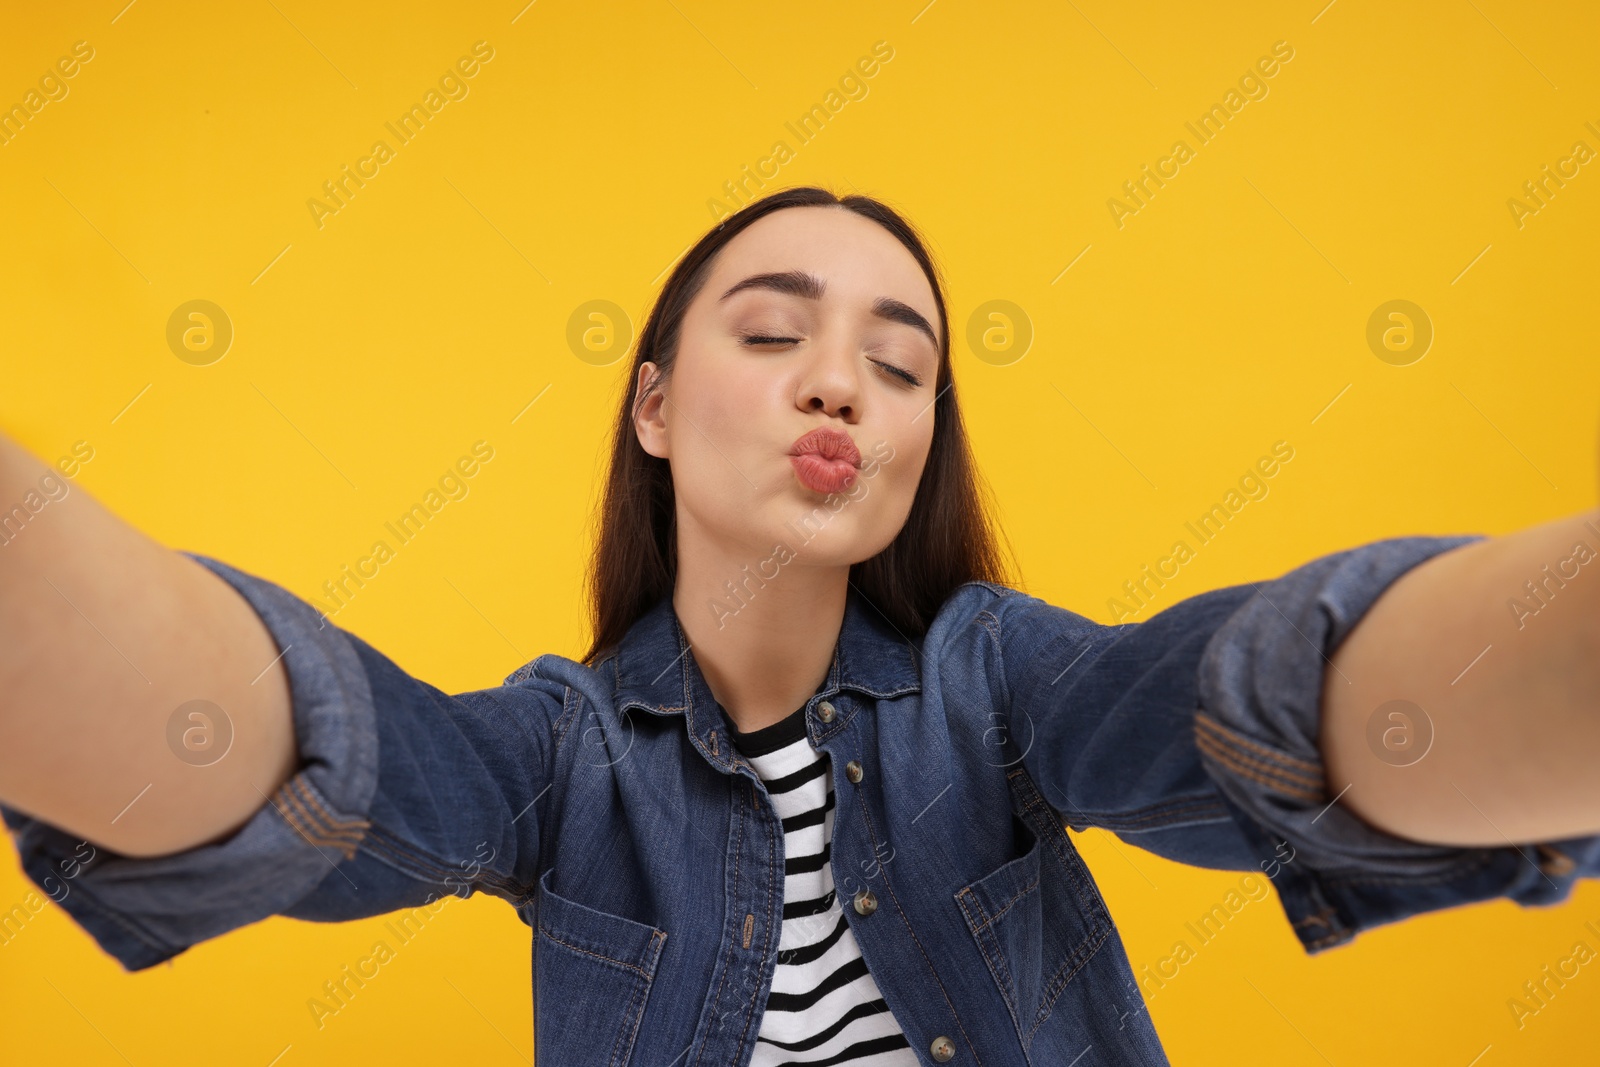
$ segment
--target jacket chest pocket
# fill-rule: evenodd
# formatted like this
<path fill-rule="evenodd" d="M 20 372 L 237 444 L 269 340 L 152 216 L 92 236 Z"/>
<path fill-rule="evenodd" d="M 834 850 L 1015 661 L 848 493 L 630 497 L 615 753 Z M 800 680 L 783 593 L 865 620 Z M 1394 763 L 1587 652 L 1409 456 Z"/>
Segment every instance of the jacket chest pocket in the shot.
<path fill-rule="evenodd" d="M 1064 830 L 1020 766 L 1007 773 L 1016 803 L 1011 819 L 1019 855 L 958 891 L 954 896 L 1012 1016 L 1025 1051 L 1031 1048 L 1037 1032 L 1050 1016 L 1061 994 L 1115 928 L 1093 879 Z"/>
<path fill-rule="evenodd" d="M 540 877 L 535 948 L 534 998 L 536 1062 L 576 1067 L 627 1067 L 667 935 L 664 931 L 619 915 L 585 906 L 556 893 L 549 887 L 553 868 Z"/>

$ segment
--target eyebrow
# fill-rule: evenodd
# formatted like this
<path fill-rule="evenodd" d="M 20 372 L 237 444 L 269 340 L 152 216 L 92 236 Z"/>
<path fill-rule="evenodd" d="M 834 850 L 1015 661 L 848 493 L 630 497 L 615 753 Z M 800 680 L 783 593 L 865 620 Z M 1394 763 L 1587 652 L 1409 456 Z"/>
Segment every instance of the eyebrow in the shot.
<path fill-rule="evenodd" d="M 726 300 L 738 292 L 749 289 L 765 289 L 813 300 L 820 300 L 826 292 L 826 282 L 815 275 L 799 270 L 758 274 L 746 278 L 729 288 L 718 300 Z M 931 325 L 923 315 L 902 301 L 887 297 L 881 297 L 872 305 L 871 312 L 875 317 L 910 326 L 924 333 L 938 350 L 939 342 Z"/>

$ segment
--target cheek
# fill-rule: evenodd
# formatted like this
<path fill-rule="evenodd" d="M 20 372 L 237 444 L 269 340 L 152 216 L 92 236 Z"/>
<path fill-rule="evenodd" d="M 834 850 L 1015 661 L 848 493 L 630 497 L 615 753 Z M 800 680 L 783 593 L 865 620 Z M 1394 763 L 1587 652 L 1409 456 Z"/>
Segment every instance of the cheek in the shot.
<path fill-rule="evenodd" d="M 679 427 L 681 433 L 698 435 L 696 427 L 722 444 L 726 441 L 749 444 L 762 440 L 758 427 L 771 426 L 778 410 L 775 405 L 782 388 L 775 376 L 751 359 L 729 359 L 718 354 L 687 353 L 680 359 L 679 380 L 673 400 L 691 425 Z"/>
<path fill-rule="evenodd" d="M 897 452 L 893 458 L 882 465 L 879 480 L 885 482 L 883 498 L 881 502 L 884 520 L 891 525 L 896 533 L 908 518 L 914 502 L 922 471 L 923 463 L 904 452 Z"/>
<path fill-rule="evenodd" d="M 865 493 L 860 512 L 860 529 L 863 535 L 885 547 L 898 535 L 910 514 L 927 459 L 929 443 L 926 432 L 918 433 L 914 426 L 884 438 L 888 444 L 868 453 L 877 460 L 873 475 L 861 479 Z"/>
<path fill-rule="evenodd" d="M 670 395 L 669 430 L 674 482 L 678 496 L 696 512 L 720 526 L 735 527 L 748 522 L 753 498 L 778 491 L 778 478 L 790 475 L 790 469 L 769 428 L 775 423 L 770 392 L 762 393 L 763 383 L 741 367 L 713 366 L 685 359 Z"/>
<path fill-rule="evenodd" d="M 897 497 L 904 497 L 907 510 L 924 472 L 931 450 L 932 426 L 931 411 L 912 421 L 917 411 L 909 409 L 907 418 L 896 423 L 892 429 L 873 442 L 874 446 L 870 453 L 879 466 L 876 480 L 885 483 L 885 487 Z"/>

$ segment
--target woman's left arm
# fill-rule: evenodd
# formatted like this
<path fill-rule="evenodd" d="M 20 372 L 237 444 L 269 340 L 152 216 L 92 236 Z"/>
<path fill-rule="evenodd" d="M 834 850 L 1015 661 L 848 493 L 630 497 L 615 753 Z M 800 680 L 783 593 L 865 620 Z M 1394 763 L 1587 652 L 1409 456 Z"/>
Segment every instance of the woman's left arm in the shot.
<path fill-rule="evenodd" d="M 1332 654 L 1324 678 L 1319 743 L 1329 796 L 1368 823 L 1399 837 L 1444 845 L 1493 846 L 1600 833 L 1600 776 L 1593 767 L 1600 754 L 1600 510 L 1593 510 L 1508 534 L 1468 543 L 1418 564 L 1388 587 Z"/>

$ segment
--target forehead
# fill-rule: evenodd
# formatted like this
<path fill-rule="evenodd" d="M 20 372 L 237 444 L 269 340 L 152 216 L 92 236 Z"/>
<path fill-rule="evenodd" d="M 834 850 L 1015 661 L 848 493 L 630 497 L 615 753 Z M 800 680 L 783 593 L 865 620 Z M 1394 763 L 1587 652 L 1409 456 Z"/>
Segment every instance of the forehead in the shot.
<path fill-rule="evenodd" d="M 810 206 L 780 210 L 761 218 L 739 233 L 721 250 L 703 295 L 714 301 L 732 285 L 753 274 L 797 270 L 813 273 L 827 284 L 825 301 L 843 300 L 868 306 L 882 296 L 898 299 L 920 311 L 937 327 L 937 308 L 930 283 L 910 251 L 881 225 L 850 210 L 831 206 Z"/>

